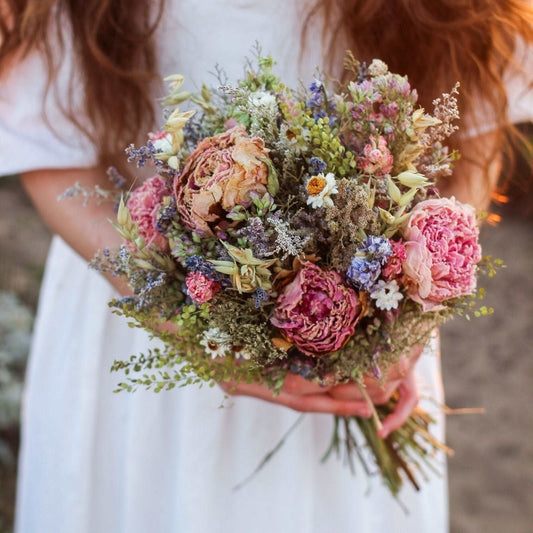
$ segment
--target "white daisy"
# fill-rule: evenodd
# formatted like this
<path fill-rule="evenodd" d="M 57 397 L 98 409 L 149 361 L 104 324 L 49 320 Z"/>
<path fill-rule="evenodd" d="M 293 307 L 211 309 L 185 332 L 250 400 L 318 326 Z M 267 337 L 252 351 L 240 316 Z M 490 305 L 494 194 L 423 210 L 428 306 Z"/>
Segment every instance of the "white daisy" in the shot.
<path fill-rule="evenodd" d="M 399 291 L 399 287 L 395 279 L 386 283 L 384 280 L 379 280 L 371 292 L 370 297 L 376 300 L 376 305 L 379 309 L 386 310 L 397 309 L 400 300 L 403 299 L 403 294 Z"/>
<path fill-rule="evenodd" d="M 306 188 L 309 195 L 306 203 L 315 209 L 324 206 L 333 207 L 333 201 L 330 195 L 338 193 L 338 190 L 334 174 L 329 173 L 325 176 L 320 174 L 313 176 L 307 181 Z"/>
<path fill-rule="evenodd" d="M 231 349 L 231 339 L 230 335 L 221 331 L 219 328 L 213 327 L 203 332 L 202 337 L 200 341 L 200 345 L 204 346 L 206 352 L 210 355 L 212 359 L 225 356 Z"/>

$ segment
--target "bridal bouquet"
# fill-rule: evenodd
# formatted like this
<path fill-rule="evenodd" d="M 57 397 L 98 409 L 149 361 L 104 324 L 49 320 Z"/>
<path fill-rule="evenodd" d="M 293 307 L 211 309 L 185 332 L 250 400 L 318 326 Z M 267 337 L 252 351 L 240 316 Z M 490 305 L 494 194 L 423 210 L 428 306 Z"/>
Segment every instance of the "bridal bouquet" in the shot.
<path fill-rule="evenodd" d="M 203 86 L 197 95 L 182 90 L 183 76 L 171 76 L 164 130 L 151 133 L 145 147 L 127 149 L 131 161 L 153 165 L 155 175 L 120 199 L 115 227 L 126 241 L 119 251 L 103 250 L 92 266 L 128 279 L 135 295 L 111 302 L 116 311 L 133 320 L 132 325 L 150 330 L 162 338 L 166 347 L 113 364 L 128 376 L 121 389 L 132 390 L 141 385 L 159 391 L 193 383 L 234 381 L 263 382 L 279 393 L 288 371 L 320 384 L 362 383 L 365 375 L 383 379 L 391 367 L 415 345 L 425 343 L 435 327 L 455 314 L 485 314 L 492 310 L 477 307 L 476 276 L 482 265 L 476 216 L 472 207 L 438 195 L 437 180 L 451 174 L 456 153 L 449 153 L 442 142 L 457 129 L 456 88 L 436 101 L 433 115 L 416 106 L 417 94 L 405 77 L 389 72 L 387 65 L 378 59 L 366 66 L 348 55 L 345 63 L 350 78 L 345 84 L 318 77 L 307 86 L 290 90 L 272 71 L 273 59 L 259 56 L 256 68 L 248 64 L 245 77 L 235 86 L 229 86 L 221 71 L 216 90 Z M 417 486 L 416 476 L 441 446 L 428 432 L 432 418 L 418 407 L 403 427 L 381 441 L 375 427 L 394 407 L 395 399 L 376 409 L 374 419 L 336 417 L 331 449 L 345 448 L 349 458 L 360 456 L 356 439 L 362 434 L 391 492 L 398 494 L 404 474 Z M 183 112 L 176 106 L 185 102 L 188 110 Z"/>

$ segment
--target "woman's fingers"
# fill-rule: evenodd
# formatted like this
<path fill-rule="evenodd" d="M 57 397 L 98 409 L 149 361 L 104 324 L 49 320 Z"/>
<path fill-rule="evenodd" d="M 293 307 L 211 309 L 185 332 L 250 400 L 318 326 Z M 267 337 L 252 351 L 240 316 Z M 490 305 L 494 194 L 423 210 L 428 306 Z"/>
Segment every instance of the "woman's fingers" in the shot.
<path fill-rule="evenodd" d="M 250 384 L 242 383 L 228 382 L 220 384 L 223 389 L 228 393 L 234 395 L 241 395 L 253 397 L 276 404 L 285 406 L 300 412 L 308 412 L 334 414 L 340 416 L 357 416 L 368 417 L 372 414 L 370 408 L 365 401 L 355 401 L 339 400 L 332 397 L 326 392 L 322 392 L 317 394 L 294 394 L 286 391 L 274 396 L 272 391 L 265 386 L 254 383 Z"/>
<path fill-rule="evenodd" d="M 378 435 L 382 438 L 386 438 L 391 432 L 401 427 L 409 417 L 416 406 L 419 399 L 414 371 L 411 371 L 398 386 L 399 399 L 394 410 L 382 423 L 382 428 L 378 431 Z"/>
<path fill-rule="evenodd" d="M 299 396 L 301 395 L 314 394 L 321 394 L 326 392 L 332 388 L 330 387 L 322 386 L 308 380 L 296 374 L 288 373 L 285 378 L 283 386 L 283 391 Z"/>

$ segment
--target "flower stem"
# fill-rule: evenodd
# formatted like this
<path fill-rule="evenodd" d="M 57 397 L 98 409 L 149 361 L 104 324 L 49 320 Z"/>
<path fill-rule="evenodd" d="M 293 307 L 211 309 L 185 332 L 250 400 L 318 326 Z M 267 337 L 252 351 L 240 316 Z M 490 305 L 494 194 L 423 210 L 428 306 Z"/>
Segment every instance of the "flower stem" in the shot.
<path fill-rule="evenodd" d="M 382 424 L 379 417 L 375 407 L 373 403 L 365 389 L 365 387 L 358 383 L 358 387 L 365 400 L 369 406 L 371 411 L 372 418 L 378 431 L 382 429 Z"/>

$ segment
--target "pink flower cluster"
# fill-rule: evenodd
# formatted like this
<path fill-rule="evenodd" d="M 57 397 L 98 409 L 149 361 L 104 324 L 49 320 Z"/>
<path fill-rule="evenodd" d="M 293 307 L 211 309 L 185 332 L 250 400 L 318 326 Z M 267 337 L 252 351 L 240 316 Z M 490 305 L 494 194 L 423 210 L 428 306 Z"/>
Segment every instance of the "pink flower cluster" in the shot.
<path fill-rule="evenodd" d="M 221 289 L 220 283 L 210 279 L 205 275 L 199 272 L 190 272 L 187 276 L 185 281 L 188 291 L 189 296 L 194 300 L 200 304 L 210 301 Z"/>
<path fill-rule="evenodd" d="M 375 174 L 379 175 L 391 173 L 394 161 L 393 156 L 387 146 L 386 140 L 383 136 L 379 136 L 377 144 L 374 137 L 371 135 L 369 139 L 370 143 L 365 146 L 363 152 L 364 156 L 359 159 L 359 168 L 364 172 L 368 174 Z"/>
<path fill-rule="evenodd" d="M 174 186 L 178 209 L 184 224 L 190 229 L 204 235 L 212 235 L 218 231 L 222 231 L 232 224 L 225 216 L 237 205 L 248 207 L 252 202 L 253 195 L 263 196 L 267 192 L 268 168 L 265 162 L 269 157 L 263 141 L 256 137 L 250 139 L 244 126 L 240 125 L 232 128 L 223 133 L 202 140 L 188 158 L 181 174 L 176 177 Z"/>
<path fill-rule="evenodd" d="M 394 241 L 390 240 L 391 247 L 393 252 L 382 271 L 383 276 L 385 280 L 389 281 L 400 276 L 402 272 L 402 266 L 406 259 L 406 250 L 404 245 L 401 241 Z"/>
<path fill-rule="evenodd" d="M 160 176 L 156 175 L 146 180 L 143 185 L 133 190 L 127 204 L 129 210 L 133 221 L 137 223 L 140 236 L 144 238 L 147 245 L 153 245 L 163 251 L 168 251 L 169 246 L 166 237 L 158 231 L 156 226 L 158 213 L 163 202 L 164 196 L 172 196 L 172 191 L 166 180 Z"/>
<path fill-rule="evenodd" d="M 476 287 L 476 265 L 481 259 L 481 249 L 478 243 L 479 229 L 476 223 L 475 210 L 470 206 L 459 203 L 453 198 L 442 198 L 423 201 L 415 206 L 404 233 L 406 253 L 406 259 L 403 268 L 409 282 L 408 295 L 423 306 L 424 311 L 437 310 L 443 307 L 439 304 L 448 299 L 472 293 Z"/>
<path fill-rule="evenodd" d="M 333 270 L 325 271 L 308 261 L 297 273 L 293 281 L 286 285 L 277 300 L 277 306 L 271 319 L 271 323 L 282 331 L 285 337 L 296 345 L 299 350 L 305 354 L 318 357 L 330 354 L 340 349 L 353 334 L 361 312 L 361 306 L 356 292 L 344 284 L 341 275 Z"/>

